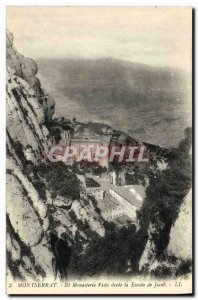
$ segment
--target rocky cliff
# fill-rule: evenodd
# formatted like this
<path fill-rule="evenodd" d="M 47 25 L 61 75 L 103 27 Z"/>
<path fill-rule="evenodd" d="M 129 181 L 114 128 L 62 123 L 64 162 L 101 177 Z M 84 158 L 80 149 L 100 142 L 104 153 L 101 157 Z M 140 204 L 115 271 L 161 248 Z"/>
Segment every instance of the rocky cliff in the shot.
<path fill-rule="evenodd" d="M 91 232 L 96 232 L 100 237 L 104 235 L 103 221 L 96 211 L 92 203 L 86 197 L 77 199 L 64 198 L 59 195 L 53 197 L 44 178 L 38 178 L 37 174 L 31 171 L 33 166 L 39 165 L 44 161 L 45 155 L 49 147 L 47 139 L 50 120 L 54 111 L 54 101 L 42 89 L 39 81 L 36 77 L 37 69 L 36 63 L 31 59 L 25 57 L 17 52 L 13 46 L 13 35 L 7 30 L 6 50 L 7 66 L 6 99 L 7 113 L 7 183 L 6 181 L 7 192 L 7 274 L 15 278 L 41 280 L 46 277 L 49 278 L 58 274 L 62 277 L 66 276 L 66 265 L 69 259 L 64 260 L 63 257 L 69 255 L 69 252 L 60 254 L 63 248 L 58 246 L 62 243 L 65 245 L 65 249 L 69 250 L 76 237 L 84 239 L 84 248 L 88 244 L 90 238 L 86 233 L 87 229 Z M 77 224 L 78 219 L 86 223 L 86 230 Z M 56 262 L 63 259 L 61 268 Z M 43 188 L 43 194 L 41 197 L 40 188 L 41 184 Z M 72 218 L 71 210 L 76 218 Z"/>
<path fill-rule="evenodd" d="M 32 97 L 36 98 L 43 110 L 45 119 L 42 121 L 49 121 L 54 113 L 54 109 L 55 103 L 51 96 L 46 93 L 41 87 L 40 81 L 36 76 L 38 70 L 37 65 L 35 61 L 29 58 L 25 57 L 21 54 L 14 48 L 13 41 L 13 34 L 7 29 L 6 36 L 6 65 L 12 68 L 15 72 L 16 76 L 23 79 L 27 82 L 29 87 L 27 93 L 28 91 L 28 98 L 32 96 Z M 26 86 L 27 88 L 27 83 Z"/>
<path fill-rule="evenodd" d="M 158 251 L 157 240 L 163 239 L 163 232 L 165 225 L 164 223 L 158 224 L 154 223 L 150 223 L 147 230 L 148 238 L 143 252 L 139 262 L 139 269 L 141 272 L 145 272 L 155 276 L 163 277 L 170 276 L 185 275 L 191 272 L 192 250 L 192 188 L 183 200 L 182 204 L 179 210 L 178 218 L 172 227 L 168 236 L 168 246 L 164 250 L 162 255 L 159 255 Z"/>
<path fill-rule="evenodd" d="M 181 207 L 180 210 L 178 218 L 175 223 L 173 227 L 171 228 L 169 245 L 168 246 L 167 250 L 172 254 L 180 258 L 185 259 L 192 259 L 192 190 L 191 188 L 188 194 L 187 194 Z"/>
<path fill-rule="evenodd" d="M 38 157 L 41 157 L 47 149 L 47 141 L 48 129 L 44 124 L 45 118 L 45 114 L 43 109 L 39 102 L 39 101 L 33 90 L 28 83 L 28 82 L 16 75 L 14 69 L 10 67 L 7 67 L 6 101 L 7 123 L 7 146 L 10 152 L 14 154 L 16 147 L 14 147 L 14 143 L 19 142 L 25 151 L 24 155 L 26 155 L 27 159 L 35 162 Z"/>

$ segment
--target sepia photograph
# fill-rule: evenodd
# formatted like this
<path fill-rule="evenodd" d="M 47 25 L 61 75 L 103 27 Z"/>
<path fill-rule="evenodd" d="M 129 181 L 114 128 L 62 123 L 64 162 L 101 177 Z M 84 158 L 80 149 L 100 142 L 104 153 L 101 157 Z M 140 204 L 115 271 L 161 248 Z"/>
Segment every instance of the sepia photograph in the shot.
<path fill-rule="evenodd" d="M 192 32 L 193 14 L 192 7 L 127 7 L 17 6 L 6 6 L 6 290 L 7 294 L 127 295 L 142 294 L 146 295 L 159 294 L 193 294 L 193 235 L 192 158 L 193 154 L 192 139 Z"/>

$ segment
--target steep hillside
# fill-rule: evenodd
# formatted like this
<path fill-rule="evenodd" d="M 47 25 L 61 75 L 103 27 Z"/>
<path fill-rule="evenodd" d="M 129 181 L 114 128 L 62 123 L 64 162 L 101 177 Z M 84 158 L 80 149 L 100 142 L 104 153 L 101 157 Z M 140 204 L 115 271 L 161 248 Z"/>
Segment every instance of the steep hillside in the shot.
<path fill-rule="evenodd" d="M 71 254 L 70 246 L 77 240 L 84 240 L 83 246 L 86 247 L 93 235 L 104 236 L 104 230 L 103 221 L 96 211 L 94 205 L 85 197 L 80 197 L 80 193 L 72 194 L 67 193 L 67 198 L 61 196 L 61 189 L 66 185 L 70 186 L 75 182 L 75 191 L 80 189 L 79 181 L 72 169 L 68 170 L 65 166 L 52 168 L 44 163 L 46 154 L 49 148 L 48 137 L 49 122 L 54 111 L 54 102 L 43 91 L 38 80 L 35 76 L 38 67 L 34 61 L 19 54 L 13 47 L 13 35 L 8 31 L 7 36 L 7 77 L 6 88 L 7 122 L 6 126 L 7 136 L 7 179 L 6 183 L 7 197 L 7 274 L 15 278 L 41 280 L 46 277 L 51 278 L 58 274 L 63 279 L 66 275 L 66 270 Z M 60 182 L 60 188 L 54 192 L 53 188 L 57 186 Z M 56 263 L 61 259 L 61 265 Z M 55 182 L 50 181 L 55 178 Z M 58 169 L 59 174 L 55 173 Z"/>

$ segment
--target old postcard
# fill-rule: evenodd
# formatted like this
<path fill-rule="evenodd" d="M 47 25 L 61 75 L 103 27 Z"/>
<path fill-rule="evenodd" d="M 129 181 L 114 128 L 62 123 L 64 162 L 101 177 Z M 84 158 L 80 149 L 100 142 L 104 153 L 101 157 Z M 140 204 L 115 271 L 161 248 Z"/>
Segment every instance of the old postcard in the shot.
<path fill-rule="evenodd" d="M 188 7 L 33 7 L 7 7 L 6 55 L 7 171 L 6 189 L 7 193 L 6 208 L 7 219 L 6 246 L 7 253 L 6 276 L 6 289 L 8 294 L 117 294 L 122 295 L 145 294 L 193 294 L 192 220 L 192 9 Z"/>

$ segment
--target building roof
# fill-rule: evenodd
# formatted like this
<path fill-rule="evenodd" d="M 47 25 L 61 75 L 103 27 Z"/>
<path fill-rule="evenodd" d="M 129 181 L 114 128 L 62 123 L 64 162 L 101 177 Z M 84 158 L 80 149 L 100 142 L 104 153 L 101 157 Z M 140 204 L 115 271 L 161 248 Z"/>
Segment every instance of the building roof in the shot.
<path fill-rule="evenodd" d="M 143 201 L 146 196 L 146 191 L 145 193 L 146 187 L 147 186 L 144 186 L 141 184 L 137 185 L 128 185 L 124 187 L 130 190 L 130 192 L 132 192 L 135 196 L 136 194 L 137 199 L 140 199 L 138 200 Z"/>
<path fill-rule="evenodd" d="M 115 191 L 118 194 L 124 198 L 130 203 L 135 206 L 140 207 L 142 206 L 142 203 L 145 196 L 145 187 L 142 185 L 132 185 L 128 186 L 112 186 L 111 189 Z"/>

